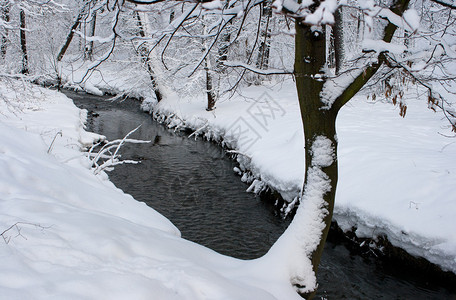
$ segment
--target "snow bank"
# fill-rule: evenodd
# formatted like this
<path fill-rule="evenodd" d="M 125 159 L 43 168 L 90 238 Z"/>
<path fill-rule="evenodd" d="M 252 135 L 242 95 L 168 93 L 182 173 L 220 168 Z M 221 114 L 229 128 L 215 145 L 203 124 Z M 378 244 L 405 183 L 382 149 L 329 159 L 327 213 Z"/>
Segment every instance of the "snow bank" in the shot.
<path fill-rule="evenodd" d="M 81 113 L 68 98 L 57 92 L 14 83 L 8 87 L 0 81 L 0 169 L 0 224 L 3 240 L 0 244 L 0 256 L 2 260 L 0 271 L 0 293 L 4 299 L 247 299 L 301 299 L 291 287 L 287 278 L 278 279 L 273 270 L 258 261 L 243 261 L 220 255 L 211 250 L 180 238 L 178 230 L 165 218 L 143 203 L 138 202 L 118 189 L 102 175 L 94 175 L 81 151 L 81 145 L 104 137 L 84 132 L 83 127 L 85 113 Z"/>
<path fill-rule="evenodd" d="M 357 236 L 375 238 L 380 235 L 386 235 L 393 245 L 404 249 L 411 254 L 423 257 L 449 271 L 456 272 L 456 222 L 454 218 L 456 211 L 456 166 L 454 160 L 456 156 L 456 141 L 442 135 L 449 134 L 447 122 L 440 113 L 435 113 L 427 108 L 426 102 L 412 97 L 407 100 L 408 107 L 406 119 L 399 117 L 395 107 L 388 103 L 369 101 L 362 97 L 357 97 L 341 110 L 337 123 L 339 143 L 339 177 L 334 218 L 345 231 L 356 227 Z M 162 121 L 166 121 L 169 127 L 189 127 L 208 138 L 221 141 L 240 155 L 238 159 L 243 171 L 249 170 L 254 176 L 244 176 L 252 185 L 249 190 L 258 190 L 254 185 L 264 188 L 268 186 L 276 190 L 289 202 L 293 202 L 300 191 L 304 174 L 304 148 L 303 133 L 295 89 L 292 81 L 270 87 L 251 87 L 243 90 L 240 95 L 228 100 L 218 101 L 216 111 L 205 112 L 205 100 L 169 98 L 150 109 Z"/>
<path fill-rule="evenodd" d="M 400 247 L 412 254 L 423 257 L 449 271 L 456 272 L 456 222 L 454 218 L 456 211 L 456 167 L 454 159 L 456 155 L 456 141 L 442 136 L 449 133 L 446 121 L 440 113 L 435 113 L 428 109 L 425 101 L 411 97 L 405 99 L 408 106 L 406 119 L 399 117 L 395 107 L 388 103 L 368 101 L 362 95 L 352 100 L 339 113 L 337 129 L 339 140 L 338 154 L 339 164 L 339 177 L 334 218 L 345 231 L 356 227 L 357 236 L 374 238 L 379 235 L 385 234 L 394 246 Z M 158 105 L 152 100 L 143 102 L 144 109 L 153 113 L 157 119 L 176 129 L 188 127 L 209 139 L 220 141 L 240 154 L 237 159 L 240 164 L 242 180 L 252 184 L 247 190 L 258 192 L 268 187 L 278 191 L 287 202 L 294 203 L 301 190 L 304 174 L 304 142 L 296 91 L 292 81 L 259 87 L 253 86 L 242 90 L 240 95 L 218 101 L 216 111 L 205 112 L 206 103 L 203 95 L 198 99 L 194 96 L 182 99 L 171 94 Z M 116 91 L 131 92 L 147 99 L 153 99 L 152 93 L 141 85 L 136 89 L 115 75 L 115 65 L 103 65 L 103 81 L 96 77 L 90 79 L 100 90 L 107 90 L 114 83 Z M 139 72 L 135 78 L 143 78 Z"/>

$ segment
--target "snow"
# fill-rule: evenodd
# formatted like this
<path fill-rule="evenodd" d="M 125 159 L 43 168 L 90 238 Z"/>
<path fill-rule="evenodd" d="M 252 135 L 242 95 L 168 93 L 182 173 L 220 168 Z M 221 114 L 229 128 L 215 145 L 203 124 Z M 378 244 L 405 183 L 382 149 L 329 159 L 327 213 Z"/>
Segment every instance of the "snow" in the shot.
<path fill-rule="evenodd" d="M 302 293 L 307 293 L 317 289 L 317 284 L 316 275 L 313 269 L 311 260 L 309 259 L 320 243 L 321 235 L 326 225 L 324 219 L 327 215 L 326 203 L 323 197 L 327 193 L 331 191 L 331 181 L 321 168 L 326 167 L 332 164 L 334 160 L 334 148 L 332 142 L 327 137 L 321 136 L 317 136 L 312 144 L 312 150 L 314 158 L 312 161 L 312 165 L 308 171 L 308 176 L 301 202 L 301 207 L 297 211 L 293 221 L 285 232 L 272 247 L 269 252 L 265 255 L 265 260 L 269 257 L 286 257 L 282 267 L 286 265 L 286 269 L 290 274 L 291 282 L 299 287 L 298 290 Z"/>
<path fill-rule="evenodd" d="M 406 250 L 411 254 L 423 257 L 447 270 L 456 272 L 456 222 L 453 217 L 456 210 L 455 192 L 456 168 L 454 161 L 456 154 L 456 143 L 443 135 L 452 135 L 442 114 L 429 110 L 425 100 L 413 98 L 414 92 L 405 100 L 408 107 L 406 118 L 401 118 L 393 104 L 366 100 L 365 96 L 356 97 L 340 111 L 337 123 L 339 145 L 338 150 L 339 172 L 334 218 L 345 231 L 356 227 L 358 236 L 374 238 L 384 233 L 393 244 Z M 245 178 L 253 185 L 248 190 L 258 190 L 259 180 L 279 192 L 286 201 L 293 202 L 301 190 L 304 174 L 304 142 L 296 93 L 292 80 L 268 86 L 245 88 L 239 96 L 219 101 L 214 112 L 204 112 L 204 99 L 189 99 L 169 98 L 154 107 L 153 112 L 171 127 L 201 129 L 200 135 L 220 141 L 240 154 L 237 159 L 243 172 L 250 171 L 252 175 Z"/>
<path fill-rule="evenodd" d="M 202 6 L 203 8 L 208 10 L 221 9 L 223 8 L 223 5 L 220 0 L 214 0 L 214 1 L 203 3 Z"/>
<path fill-rule="evenodd" d="M 83 131 L 86 114 L 75 107 L 71 101 L 60 93 L 15 82 L 7 84 L 0 80 L 0 169 L 0 227 L 3 239 L 0 243 L 0 256 L 2 260 L 0 271 L 0 292 L 2 299 L 152 299 L 284 299 L 300 299 L 290 285 L 287 279 L 276 276 L 271 268 L 258 260 L 244 261 L 224 256 L 204 247 L 180 238 L 179 230 L 167 219 L 152 209 L 116 188 L 103 173 L 95 175 L 81 149 L 84 143 L 96 141 L 105 137 Z"/>
<path fill-rule="evenodd" d="M 407 48 L 405 45 L 401 45 L 390 43 L 385 42 L 381 40 L 364 39 L 362 43 L 362 47 L 365 51 L 372 50 L 378 53 L 382 52 L 387 51 L 391 53 L 399 55 L 400 54 L 407 50 Z"/>
<path fill-rule="evenodd" d="M 418 12 L 414 9 L 407 9 L 403 14 L 403 18 L 404 20 L 407 24 L 412 32 L 416 32 L 419 28 L 420 22 L 420 18 Z"/>
<path fill-rule="evenodd" d="M 0 176 L 0 231 L 14 226 L 3 235 L 7 240 L 0 247 L 0 254 L 5 262 L 0 272 L 0 293 L 7 298 L 61 299 L 127 298 L 146 299 L 152 294 L 162 299 L 299 299 L 289 282 L 300 284 L 303 292 L 317 285 L 306 254 L 314 248 L 322 215 L 313 214 L 322 206 L 321 198 L 329 182 L 320 169 L 334 160 L 333 153 L 323 151 L 329 140 L 323 137 L 316 138 L 312 151 L 319 157 L 312 168 L 313 180 L 304 194 L 302 205 L 310 209 L 300 210 L 296 217 L 307 221 L 296 223 L 316 228 L 304 235 L 296 224 L 260 259 L 244 261 L 222 256 L 208 249 L 180 238 L 178 229 L 158 213 L 114 187 L 103 172 L 96 176 L 80 148 L 105 137 L 83 131 L 84 113 L 74 107 L 68 99 L 59 93 L 39 88 L 24 87 L 16 83 L 15 92 L 11 92 L 11 86 L 1 81 L 0 120 L 0 164 L 3 171 Z M 456 272 L 455 192 L 456 172 L 456 141 L 443 135 L 450 133 L 443 115 L 427 109 L 426 101 L 414 98 L 415 93 L 411 91 L 404 96 L 408 107 L 406 119 L 399 117 L 397 109 L 389 103 L 368 101 L 364 96 L 357 96 L 342 109 L 337 120 L 339 177 L 334 218 L 345 231 L 355 228 L 357 236 L 374 238 L 385 234 L 392 243 L 414 255 L 421 256 L 449 271 Z M 295 204 L 304 180 L 304 145 L 302 128 L 294 83 L 290 80 L 245 88 L 231 99 L 224 98 L 218 101 L 216 110 L 207 113 L 205 98 L 170 96 L 157 104 L 147 88 L 133 88 L 127 76 L 119 76 L 116 64 L 104 64 L 102 68 L 103 80 L 93 75 L 85 86 L 97 91 L 110 89 L 144 97 L 143 108 L 174 129 L 189 127 L 209 139 L 218 140 L 238 154 L 239 168 L 235 169 L 250 186 L 246 189 L 255 193 L 269 187 L 279 192 L 286 201 Z M 291 247 L 298 241 L 302 248 Z M 137 82 L 144 76 L 138 73 Z"/>
<path fill-rule="evenodd" d="M 323 167 L 328 167 L 333 163 L 335 156 L 333 148 L 334 148 L 331 140 L 326 137 L 322 136 L 318 136 L 313 143 L 311 150 L 314 157 L 312 161 L 312 166 Z"/>

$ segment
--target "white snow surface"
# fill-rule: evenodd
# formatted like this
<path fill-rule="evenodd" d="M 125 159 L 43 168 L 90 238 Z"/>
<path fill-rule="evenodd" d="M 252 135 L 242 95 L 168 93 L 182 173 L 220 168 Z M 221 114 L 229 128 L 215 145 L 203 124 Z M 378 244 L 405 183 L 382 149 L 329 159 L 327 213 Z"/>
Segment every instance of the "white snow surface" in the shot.
<path fill-rule="evenodd" d="M 15 83 L 6 85 L 0 81 L 0 229 L 3 238 L 0 242 L 0 256 L 3 264 L 0 270 L 0 294 L 2 299 L 224 299 L 301 299 L 290 286 L 288 278 L 282 274 L 276 274 L 271 267 L 281 263 L 273 260 L 266 264 L 264 259 L 244 261 L 224 256 L 204 247 L 182 239 L 178 230 L 170 221 L 152 209 L 116 188 L 107 178 L 106 174 L 94 175 L 81 147 L 104 137 L 83 131 L 86 112 L 76 108 L 70 99 L 57 92 Z"/>

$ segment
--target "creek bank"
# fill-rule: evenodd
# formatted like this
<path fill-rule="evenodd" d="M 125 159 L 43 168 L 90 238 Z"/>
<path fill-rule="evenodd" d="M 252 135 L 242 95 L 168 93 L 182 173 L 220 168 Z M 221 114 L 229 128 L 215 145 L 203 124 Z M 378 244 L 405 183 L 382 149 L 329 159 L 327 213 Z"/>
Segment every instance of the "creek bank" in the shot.
<path fill-rule="evenodd" d="M 343 245 L 354 255 L 358 255 L 368 260 L 380 261 L 383 268 L 398 271 L 411 277 L 415 276 L 419 278 L 420 274 L 426 274 L 429 279 L 429 283 L 440 284 L 447 287 L 451 292 L 456 292 L 456 275 L 452 272 L 442 270 L 440 266 L 432 263 L 422 257 L 417 257 L 410 254 L 403 249 L 392 245 L 386 235 L 381 235 L 374 238 L 361 238 L 356 235 L 356 227 L 348 231 L 343 231 L 339 226 L 336 221 L 332 221 L 327 241 L 334 243 Z"/>
<path fill-rule="evenodd" d="M 358 238 L 355 233 L 356 229 L 354 228 L 345 232 L 337 225 L 337 221 L 333 223 L 328 240 L 338 243 L 343 244 L 349 249 L 351 253 L 360 255 L 367 259 L 380 259 L 385 266 L 389 265 L 406 269 L 406 273 L 412 274 L 415 272 L 421 272 L 427 274 L 432 274 L 431 278 L 435 279 L 435 282 L 441 281 L 446 283 L 447 286 L 455 286 L 456 280 L 455 274 L 448 272 L 442 271 L 439 266 L 431 263 L 423 258 L 413 256 L 402 249 L 394 246 L 389 242 L 387 237 L 383 235 L 375 238 Z M 204 139 L 216 144 L 224 149 L 227 156 L 231 159 L 236 160 L 238 166 L 235 170 L 244 182 L 249 185 L 248 191 L 259 195 L 262 201 L 274 204 L 276 208 L 275 213 L 283 217 L 287 217 L 284 213 L 283 207 L 287 207 L 287 203 L 280 194 L 253 174 L 250 170 L 237 159 L 241 154 L 235 152 L 219 137 L 215 139 L 213 134 L 206 134 L 205 128 L 193 128 L 189 126 L 181 119 L 174 115 L 167 115 L 151 110 L 152 117 L 164 126 L 171 130 L 185 133 L 188 136 L 199 136 Z M 296 208 L 294 206 L 288 213 L 288 218 L 292 217 Z M 89 118 L 97 118 L 96 112 L 89 112 Z"/>

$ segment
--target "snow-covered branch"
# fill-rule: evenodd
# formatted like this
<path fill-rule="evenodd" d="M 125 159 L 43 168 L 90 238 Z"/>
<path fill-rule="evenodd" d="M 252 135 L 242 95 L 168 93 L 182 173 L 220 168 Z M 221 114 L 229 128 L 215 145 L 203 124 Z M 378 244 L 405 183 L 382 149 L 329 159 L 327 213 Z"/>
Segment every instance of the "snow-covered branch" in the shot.
<path fill-rule="evenodd" d="M 272 69 L 268 69 L 264 70 L 248 64 L 246 63 L 241 62 L 237 61 L 226 61 L 222 63 L 226 66 L 237 68 L 242 68 L 248 70 L 257 74 L 266 75 L 280 75 L 280 74 L 284 75 L 289 74 L 293 74 L 293 71 L 289 70 Z"/>
<path fill-rule="evenodd" d="M 98 152 L 93 153 L 97 146 L 100 146 L 100 142 L 92 146 L 88 153 L 88 157 L 92 165 L 93 170 L 94 174 L 98 174 L 102 171 L 112 171 L 114 166 L 124 164 L 138 164 L 140 161 L 128 160 L 120 160 L 121 156 L 119 153 L 120 147 L 126 143 L 141 144 L 146 143 L 150 143 L 150 141 L 139 140 L 135 139 L 129 139 L 128 137 L 141 127 L 139 126 L 129 132 L 124 138 L 115 140 L 104 144 Z"/>

